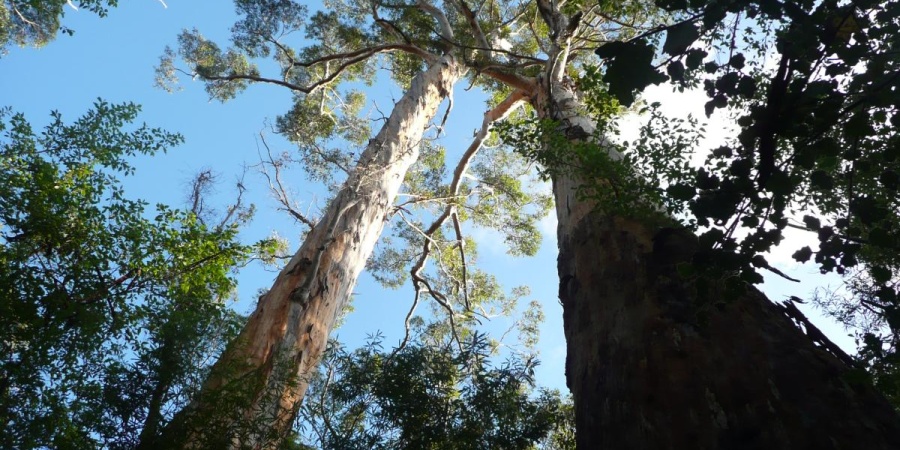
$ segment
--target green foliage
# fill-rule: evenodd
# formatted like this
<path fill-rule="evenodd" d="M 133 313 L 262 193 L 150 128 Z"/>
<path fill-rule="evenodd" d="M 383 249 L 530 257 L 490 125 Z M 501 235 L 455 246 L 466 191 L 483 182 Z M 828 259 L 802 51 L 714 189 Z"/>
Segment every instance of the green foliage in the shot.
<path fill-rule="evenodd" d="M 323 369 L 311 385 L 309 396 L 301 410 L 300 428 L 309 443 L 324 449 L 534 449 L 538 443 L 545 440 L 560 445 L 552 448 L 575 448 L 567 438 L 574 426 L 570 403 L 562 399 L 557 391 L 535 390 L 533 372 L 536 362 L 531 359 L 510 358 L 498 368 L 490 364 L 490 344 L 480 335 L 474 335 L 461 351 L 448 343 L 441 345 L 427 344 L 427 339 L 416 338 L 415 343 L 393 353 L 385 353 L 377 336 L 365 347 L 352 352 L 333 345 L 322 365 Z"/>
<path fill-rule="evenodd" d="M 467 309 L 463 314 L 470 316 L 473 310 L 496 308 L 504 314 L 509 313 L 523 295 L 514 292 L 510 295 L 505 294 L 495 277 L 477 268 L 479 243 L 462 233 L 458 237 L 453 220 L 444 220 L 430 237 L 422 236 L 448 208 L 448 204 L 453 206 L 461 224 L 469 223 L 498 234 L 506 245 L 507 252 L 514 256 L 533 255 L 539 249 L 542 237 L 538 225 L 553 204 L 545 185 L 537 180 L 528 160 L 504 146 L 486 146 L 478 152 L 465 175 L 460 177 L 459 196 L 449 197 L 452 181 L 446 177 L 446 149 L 426 140 L 422 145 L 420 158 L 407 173 L 391 227 L 391 234 L 382 238 L 374 256 L 366 263 L 370 273 L 385 286 L 398 289 L 407 281 L 410 268 L 419 260 L 424 243 L 430 243 L 434 267 L 425 269 L 422 274 L 430 279 L 433 288 L 446 294 L 450 305 Z M 461 244 L 465 253 L 465 262 L 459 250 Z"/>
<path fill-rule="evenodd" d="M 287 0 L 243 0 L 235 2 L 239 19 L 232 28 L 231 47 L 224 49 L 214 42 L 207 39 L 197 30 L 185 30 L 180 34 L 176 48 L 166 48 L 156 69 L 156 85 L 170 91 L 176 88 L 181 73 L 202 79 L 211 98 L 224 102 L 234 98 L 253 83 L 275 84 L 285 88 L 294 96 L 293 107 L 276 119 L 274 130 L 297 145 L 299 151 L 296 156 L 289 153 L 270 155 L 273 162 L 284 168 L 299 164 L 305 169 L 311 180 L 323 182 L 333 187 L 351 170 L 359 152 L 354 150 L 366 144 L 371 134 L 370 120 L 361 113 L 366 101 L 363 91 L 340 88 L 341 83 L 358 82 L 369 84 L 374 80 L 378 52 L 366 53 L 366 49 L 383 44 L 378 27 L 366 22 L 363 16 L 344 7 L 336 11 L 318 11 L 311 13 L 305 4 Z M 271 66 L 274 61 L 280 73 L 269 75 L 262 74 L 257 65 Z"/>
<path fill-rule="evenodd" d="M 40 47 L 55 39 L 58 33 L 72 35 L 75 31 L 60 24 L 67 7 L 77 7 L 94 13 L 103 18 L 108 12 L 107 7 L 116 7 L 119 0 L 6 0 L 0 4 L 0 56 L 5 55 L 9 44 Z"/>
<path fill-rule="evenodd" d="M 604 75 L 600 66 L 592 64 L 587 64 L 583 66 L 583 71 L 578 76 L 576 84 L 582 97 L 582 101 L 590 116 L 602 121 L 605 121 L 623 111 L 618 101 L 608 90 L 608 85 L 603 79 Z"/>
<path fill-rule="evenodd" d="M 4 448 L 131 448 L 142 432 L 152 435 L 173 406 L 183 405 L 203 377 L 198 367 L 232 335 L 240 319 L 223 304 L 235 286 L 230 273 L 257 249 L 237 243 L 237 223 L 210 228 L 194 214 L 157 205 L 155 219 L 147 219 L 146 203 L 127 199 L 117 177 L 135 171 L 127 159 L 137 155 L 149 155 L 181 142 L 181 136 L 145 126 L 132 126 L 140 108 L 132 104 L 113 105 L 100 101 L 86 115 L 68 125 L 57 112 L 42 132 L 35 132 L 22 115 L 2 111 L 0 150 L 0 225 L 0 417 L 0 445 Z"/>
<path fill-rule="evenodd" d="M 360 114 L 365 102 L 365 95 L 358 91 L 350 90 L 341 98 L 331 97 L 342 105 L 340 113 L 322 108 L 322 98 L 318 95 L 314 97 L 295 97 L 295 102 L 291 110 L 276 119 L 275 130 L 297 146 L 298 154 L 282 157 L 285 163 L 298 162 L 305 171 L 310 180 L 324 183 L 333 188 L 341 181 L 340 176 L 350 172 L 354 165 L 357 154 L 348 149 L 364 147 L 368 142 L 371 131 L 369 120 Z"/>
<path fill-rule="evenodd" d="M 472 172 L 479 182 L 469 191 L 472 198 L 465 209 L 464 219 L 470 215 L 475 225 L 500 231 L 509 254 L 515 256 L 533 256 L 541 246 L 542 238 L 538 225 L 539 221 L 549 213 L 552 207 L 552 197 L 546 192 L 542 192 L 532 172 L 530 163 L 518 153 L 509 151 L 508 148 L 492 147 L 481 150 Z"/>
<path fill-rule="evenodd" d="M 658 111 L 658 103 L 642 110 L 650 113 L 651 119 L 642 129 L 640 140 L 621 147 L 607 141 L 601 146 L 592 142 L 575 142 L 560 133 L 558 124 L 552 121 L 535 119 L 517 123 L 502 124 L 498 128 L 503 140 L 514 147 L 526 157 L 541 163 L 544 176 L 559 172 L 573 174 L 583 180 L 595 180 L 582 184 L 579 195 L 597 202 L 600 208 L 613 214 L 655 220 L 660 219 L 660 207 L 673 216 L 682 213 L 684 197 L 692 197 L 693 190 L 689 184 L 695 172 L 690 163 L 692 151 L 703 136 L 703 130 L 692 117 L 668 119 Z M 607 96 L 605 112 L 617 111 L 617 102 Z M 610 123 L 605 128 L 611 133 L 615 133 Z"/>
<path fill-rule="evenodd" d="M 641 39 L 629 42 L 614 41 L 599 47 L 596 52 L 599 57 L 609 59 L 603 79 L 608 85 L 609 92 L 613 94 L 623 106 L 628 106 L 634 102 L 633 91 L 642 90 L 652 84 L 658 84 L 666 80 L 666 76 L 655 70 L 647 70 L 651 65 L 654 55 L 654 48 Z"/>

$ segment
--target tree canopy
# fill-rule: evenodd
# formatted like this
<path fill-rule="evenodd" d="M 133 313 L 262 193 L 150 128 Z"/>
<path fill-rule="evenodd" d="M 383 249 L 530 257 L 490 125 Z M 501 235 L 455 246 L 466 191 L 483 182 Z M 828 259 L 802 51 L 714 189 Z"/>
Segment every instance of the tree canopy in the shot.
<path fill-rule="evenodd" d="M 61 23 L 65 14 L 66 8 L 83 9 L 104 17 L 108 12 L 108 8 L 117 6 L 118 0 L 78 0 L 74 2 L 70 0 L 5 0 L 0 6 L 0 56 L 6 53 L 9 44 L 40 47 L 55 39 L 59 33 L 71 35 L 75 32 Z"/>
<path fill-rule="evenodd" d="M 5 448 L 89 448 L 94 447 L 125 448 L 136 443 L 140 434 L 158 426 L 167 408 L 185 403 L 202 378 L 201 363 L 229 339 L 240 319 L 226 304 L 235 284 L 232 271 L 253 257 L 272 248 L 270 241 L 248 246 L 237 241 L 237 230 L 253 211 L 238 203 L 219 222 L 208 224 L 193 212 L 159 205 L 149 211 L 145 202 L 128 198 L 118 178 L 135 172 L 131 157 L 159 152 L 181 143 L 182 137 L 159 129 L 133 125 L 140 107 L 99 101 L 86 114 L 69 124 L 56 112 L 43 130 L 34 130 L 24 116 L 4 108 L 0 125 L 0 175 L 5 181 L 0 189 L 0 292 L 1 354 L 0 365 L 0 419 L 4 424 L 0 442 Z"/>
<path fill-rule="evenodd" d="M 691 242 L 684 259 L 672 258 L 679 285 L 699 294 L 695 310 L 723 309 L 767 272 L 790 278 L 765 258 L 791 228 L 816 234 L 819 248 L 796 245 L 794 258 L 845 277 L 847 289 L 816 300 L 844 323 L 859 329 L 860 354 L 852 358 L 836 348 L 790 303 L 781 308 L 819 345 L 853 370 L 854 382 L 873 384 L 900 405 L 898 270 L 900 165 L 897 161 L 897 2 L 660 1 L 594 5 L 581 2 L 487 2 L 475 8 L 467 2 L 332 2 L 321 11 L 287 0 L 237 0 L 238 18 L 227 47 L 186 29 L 157 66 L 158 84 L 171 86 L 182 74 L 201 80 L 211 98 L 227 102 L 259 83 L 285 87 L 294 105 L 275 120 L 274 130 L 297 146 L 297 153 L 275 153 L 263 138 L 259 166 L 281 209 L 321 242 L 313 258 L 298 254 L 278 277 L 313 268 L 289 293 L 288 311 L 305 311 L 311 281 L 335 290 L 334 277 L 316 277 L 321 255 L 338 240 L 341 215 L 367 201 L 385 201 L 386 212 L 365 226 L 392 225 L 367 267 L 385 287 L 413 286 L 404 339 L 399 348 L 386 352 L 377 339 L 364 348 L 349 351 L 332 342 L 322 370 L 301 380 L 287 377 L 256 384 L 310 382 L 310 399 L 286 409 L 302 416 L 285 448 L 572 448 L 573 407 L 555 393 L 535 389 L 532 355 L 513 355 L 504 366 L 491 362 L 499 345 L 480 331 L 485 320 L 510 313 L 528 294 L 527 288 L 503 289 L 494 275 L 477 267 L 478 243 L 464 233 L 474 226 L 498 230 L 511 255 L 535 255 L 541 236 L 537 225 L 553 205 L 540 179 L 571 172 L 587 182 L 578 193 L 618 216 L 666 227 L 653 237 L 652 252 L 669 253 L 670 234 Z M 239 331 L 244 320 L 227 307 L 236 270 L 253 258 L 274 258 L 275 242 L 240 243 L 237 232 L 253 213 L 239 198 L 221 218 L 206 217 L 197 207 L 206 177 L 195 180 L 193 208 L 177 209 L 128 199 L 116 178 L 133 173 L 132 158 L 181 143 L 179 135 L 133 124 L 139 108 L 98 102 L 91 112 L 69 125 L 56 112 L 43 132 L 35 132 L 22 115 L 3 110 L 0 173 L 9 182 L 0 187 L 0 273 L 1 307 L 0 420 L 9 424 L 0 441 L 10 447 L 150 447 L 179 409 L 189 412 L 214 359 Z M 468 148 L 453 153 L 439 141 L 446 118 L 427 119 L 430 134 L 412 144 L 419 159 L 396 177 L 404 182 L 397 200 L 353 197 L 373 171 L 382 131 L 373 139 L 373 122 L 387 130 L 394 117 L 373 121 L 365 115 L 365 87 L 384 81 L 381 69 L 409 93 L 423 74 L 454 63 L 468 85 L 486 92 L 487 111 Z M 700 138 L 694 118 L 667 118 L 641 100 L 642 89 L 668 81 L 678 90 L 703 88 L 707 116 L 722 110 L 732 116 L 739 132 L 698 166 L 689 157 Z M 7 42 L 40 45 L 55 36 L 65 3 L 6 2 L 0 16 Z M 330 222 L 298 209 L 284 184 L 284 172 L 296 163 L 329 188 L 336 205 Z M 651 116 L 636 143 L 613 143 L 616 116 L 632 106 Z M 542 316 L 533 302 L 516 324 L 530 340 Z M 422 298 L 432 299 L 434 322 L 425 328 L 414 314 Z M 78 4 L 102 15 L 115 1 Z M 216 439 L 235 440 L 235 430 L 212 428 Z M 724 299 L 703 296 L 724 285 Z M 248 377 L 231 384 L 250 392 Z M 286 361 L 272 359 L 250 375 Z"/>
<path fill-rule="evenodd" d="M 460 353 L 446 332 L 443 339 L 436 338 L 434 328 L 418 326 L 408 346 L 389 352 L 384 350 L 377 335 L 364 347 L 350 352 L 340 345 L 333 345 L 324 360 L 299 415 L 300 430 L 314 447 L 325 449 L 381 448 L 488 449 L 531 449 L 542 443 L 548 448 L 561 449 L 573 448 L 571 406 L 555 391 L 536 389 L 533 371 L 536 361 L 529 357 L 513 356 L 497 367 L 490 362 L 495 356 L 490 343 L 484 335 L 474 335 Z"/>

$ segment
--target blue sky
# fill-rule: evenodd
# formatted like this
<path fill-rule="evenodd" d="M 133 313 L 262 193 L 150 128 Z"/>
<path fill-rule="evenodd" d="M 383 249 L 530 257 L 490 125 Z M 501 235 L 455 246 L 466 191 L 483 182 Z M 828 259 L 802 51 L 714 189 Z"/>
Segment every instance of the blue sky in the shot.
<path fill-rule="evenodd" d="M 201 84 L 186 82 L 181 92 L 170 94 L 153 87 L 153 68 L 166 45 L 174 45 L 176 36 L 184 28 L 197 28 L 207 37 L 224 45 L 235 18 L 231 2 L 209 2 L 169 0 L 166 7 L 157 0 L 124 1 L 103 20 L 87 12 L 68 10 L 64 23 L 77 31 L 74 37 L 62 36 L 41 50 L 12 48 L 0 61 L 0 104 L 24 113 L 35 126 L 45 123 L 51 110 L 57 110 L 71 120 L 85 112 L 98 97 L 111 102 L 133 101 L 143 106 L 142 120 L 148 124 L 184 134 L 187 143 L 163 155 L 137 160 L 137 174 L 125 180 L 129 196 L 177 206 L 184 205 L 190 178 L 200 170 L 211 169 L 220 176 L 219 199 L 226 202 L 232 192 L 231 187 L 245 165 L 257 162 L 257 135 L 269 121 L 289 108 L 292 96 L 283 88 L 256 85 L 226 104 L 210 101 Z M 496 274 L 506 288 L 529 284 L 533 297 L 543 303 L 547 321 L 541 326 L 540 357 L 542 364 L 535 373 L 540 384 L 565 390 L 564 373 L 565 348 L 561 310 L 557 301 L 556 244 L 552 217 L 541 223 L 547 233 L 538 255 L 532 258 L 508 258 L 489 231 L 475 234 L 482 239 L 479 265 Z M 386 290 L 364 273 L 357 286 L 353 312 L 336 335 L 351 346 L 361 344 L 368 334 L 381 330 L 386 336 L 385 344 L 394 345 L 402 335 L 403 318 L 412 300 L 412 289 Z M 259 207 L 257 217 L 244 234 L 249 241 L 265 237 L 275 231 L 292 242 L 291 250 L 296 248 L 300 231 L 284 214 L 275 211 L 263 178 L 252 171 L 245 178 L 249 199 Z M 480 125 L 485 100 L 475 90 L 467 92 L 462 85 L 456 88 L 454 109 L 443 144 L 451 155 L 464 149 L 473 130 Z M 777 301 L 791 295 L 807 298 L 815 287 L 828 283 L 834 288 L 840 280 L 818 276 L 814 267 L 796 265 L 783 255 L 770 260 L 804 280 L 799 284 L 768 276 L 764 291 Z M 254 304 L 256 290 L 269 286 L 276 273 L 252 266 L 240 274 L 238 311 L 247 313 Z M 322 207 L 326 196 L 322 188 L 299 176 L 289 180 L 303 207 Z M 702 111 L 703 99 L 696 96 L 675 97 L 661 88 L 649 96 L 677 106 L 670 114 Z M 832 338 L 849 350 L 853 347 L 845 332 L 808 308 L 804 309 Z M 382 110 L 402 93 L 398 87 L 379 81 L 371 94 Z M 725 127 L 721 119 L 714 118 L 710 140 L 714 141 Z M 290 145 L 270 134 L 273 151 L 290 150 Z M 797 236 L 786 254 L 796 249 Z"/>

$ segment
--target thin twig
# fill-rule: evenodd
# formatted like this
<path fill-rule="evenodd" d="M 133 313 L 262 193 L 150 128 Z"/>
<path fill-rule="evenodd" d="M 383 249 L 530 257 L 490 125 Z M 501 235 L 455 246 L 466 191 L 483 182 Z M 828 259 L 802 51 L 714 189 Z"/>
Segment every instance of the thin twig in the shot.
<path fill-rule="evenodd" d="M 267 180 L 271 191 L 278 201 L 282 205 L 281 209 L 287 212 L 293 217 L 305 225 L 311 230 L 315 227 L 316 222 L 310 219 L 295 208 L 285 187 L 281 180 L 281 161 L 275 161 L 264 134 L 260 132 L 259 136 L 266 153 L 267 159 L 264 159 L 258 148 L 258 152 L 260 159 L 260 171 Z M 271 166 L 274 171 L 274 176 L 270 175 L 265 165 Z"/>

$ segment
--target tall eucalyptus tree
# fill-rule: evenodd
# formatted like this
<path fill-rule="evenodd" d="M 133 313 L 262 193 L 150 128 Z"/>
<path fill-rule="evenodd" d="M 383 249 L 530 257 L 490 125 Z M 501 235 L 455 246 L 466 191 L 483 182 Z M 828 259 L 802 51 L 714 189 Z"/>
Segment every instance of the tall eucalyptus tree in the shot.
<path fill-rule="evenodd" d="M 863 368 L 827 339 L 790 303 L 775 305 L 746 283 L 762 281 L 755 269 L 777 271 L 760 254 L 780 242 L 789 207 L 813 205 L 840 218 L 832 228 L 807 215 L 807 228 L 818 231 L 822 245 L 816 259 L 825 271 L 856 266 L 858 254 L 870 264 L 878 300 L 888 324 L 896 295 L 885 273 L 884 245 L 869 239 L 895 222 L 889 185 L 834 191 L 818 188 L 816 178 L 853 177 L 858 150 L 873 160 L 889 161 L 891 128 L 873 125 L 867 141 L 853 122 L 890 111 L 880 99 L 896 77 L 879 75 L 879 69 L 891 65 L 890 32 L 897 8 L 892 5 L 870 5 L 847 9 L 831 4 L 786 4 L 783 9 L 750 2 L 696 4 L 660 3 L 684 15 L 668 25 L 656 27 L 628 42 L 605 44 L 596 53 L 608 59 L 604 76 L 611 94 L 625 105 L 633 100 L 633 90 L 671 78 L 689 84 L 700 68 L 715 76 L 703 84 L 711 98 L 706 112 L 730 103 L 747 111 L 737 124 L 743 127 L 737 141 L 712 153 L 711 164 L 696 172 L 675 172 L 663 199 L 646 190 L 647 177 L 666 172 L 635 167 L 633 155 L 624 155 L 597 139 L 596 123 L 580 109 L 577 95 L 557 67 L 567 65 L 568 31 L 576 18 L 548 2 L 539 2 L 551 34 L 565 37 L 549 55 L 553 61 L 539 79 L 545 88 L 534 103 L 539 115 L 556 125 L 531 152 L 546 165 L 553 179 L 558 219 L 560 290 L 568 348 L 567 381 L 574 397 L 578 446 L 586 448 L 893 448 L 900 444 L 900 418 L 880 393 L 861 377 Z M 659 213 L 663 206 L 692 213 L 696 225 L 713 228 L 696 238 L 687 227 Z M 844 163 L 833 164 L 833 154 L 815 155 L 809 145 L 826 137 L 838 147 L 845 144 Z M 663 47 L 669 77 L 657 71 L 651 37 L 667 31 Z M 705 60 L 706 50 L 690 47 L 703 31 L 711 48 L 730 56 L 722 63 Z M 854 221 L 867 239 L 835 238 L 833 230 L 851 227 Z M 757 18 L 762 31 L 739 32 L 741 14 Z M 773 76 L 764 63 L 766 50 L 775 50 L 781 61 Z M 851 82 L 851 66 L 864 63 L 871 70 Z M 816 106 L 824 109 L 791 123 L 792 115 Z M 742 241 L 733 233 L 738 224 L 750 230 Z M 752 65 L 741 52 L 760 55 Z M 809 248 L 797 253 L 798 260 L 809 259 Z M 865 24 L 847 28 L 848 17 Z M 684 161 L 677 158 L 662 163 L 678 166 Z M 803 181 L 812 174 L 812 188 Z M 771 83 L 759 82 L 768 73 Z"/>
<path fill-rule="evenodd" d="M 454 50 L 443 43 L 455 37 L 446 15 L 424 2 L 417 8 L 390 9 L 382 19 L 376 7 L 361 13 L 319 12 L 309 16 L 305 6 L 289 1 L 237 1 L 237 8 L 244 18 L 234 26 L 234 48 L 224 52 L 195 31 L 180 35 L 178 52 L 190 66 L 191 74 L 201 77 L 213 98 L 228 99 L 252 82 L 271 83 L 289 88 L 295 95 L 294 108 L 278 120 L 278 129 L 299 145 L 309 168 L 331 164 L 346 169 L 346 179 L 317 223 L 293 209 L 294 216 L 310 227 L 304 242 L 259 302 L 239 336 L 217 361 L 198 398 L 173 419 L 160 441 L 149 439 L 142 443 L 148 448 L 160 445 L 189 448 L 220 446 L 270 448 L 289 431 L 308 384 L 308 375 L 321 358 L 332 325 L 345 306 L 358 276 L 371 253 L 409 166 L 417 159 L 424 131 L 465 70 Z M 368 128 L 352 109 L 361 105 L 355 93 L 342 94 L 335 86 L 341 81 L 370 80 L 382 54 L 401 53 L 407 58 L 397 57 L 395 69 L 407 88 L 376 136 L 369 140 Z M 392 24 L 396 14 L 435 24 L 435 30 L 409 36 Z M 273 55 L 282 72 L 274 78 L 263 77 L 247 59 Z M 323 149 L 323 142 L 335 135 L 365 148 L 354 162 L 349 151 Z M 174 75 L 174 52 L 168 51 L 161 66 L 161 75 Z M 285 40 L 304 31 L 307 41 L 300 50 L 293 50 Z"/>
<path fill-rule="evenodd" d="M 538 12 L 534 4 L 513 2 L 484 5 L 475 11 L 465 2 L 346 2 L 327 5 L 332 11 L 309 14 L 304 6 L 288 1 L 237 1 L 243 19 L 233 27 L 233 48 L 224 51 L 194 30 L 179 36 L 179 48 L 167 51 L 158 70 L 162 82 L 177 78 L 176 58 L 186 61 L 185 73 L 202 79 L 212 97 L 226 101 L 253 82 L 284 86 L 295 94 L 294 108 L 277 120 L 277 130 L 299 145 L 302 161 L 316 179 L 334 182 L 328 168 L 344 170 L 346 177 L 322 217 L 316 222 L 298 211 L 282 196 L 284 208 L 310 228 L 305 241 L 258 304 L 240 336 L 217 361 L 201 395 L 174 418 L 160 440 L 174 447 L 197 447 L 221 440 L 234 447 L 269 448 L 288 431 L 306 389 L 308 375 L 320 358 L 329 333 L 388 218 L 397 217 L 406 224 L 400 237 L 410 245 L 374 260 L 374 267 L 394 269 L 408 265 L 416 296 L 413 309 L 423 293 L 448 312 L 449 326 L 455 331 L 457 320 L 472 320 L 477 298 L 498 296 L 491 278 L 466 266 L 466 249 L 472 245 L 461 235 L 460 220 L 470 217 L 479 222 L 507 227 L 512 252 L 534 253 L 536 226 L 542 208 L 526 213 L 521 205 L 531 199 L 515 176 L 497 169 L 526 166 L 508 153 L 497 153 L 510 164 L 470 164 L 488 135 L 491 124 L 521 106 L 536 86 L 519 72 L 539 72 L 545 61 L 539 56 L 543 43 L 531 37 L 545 28 L 531 17 Z M 448 185 L 441 178 L 443 151 L 430 147 L 419 176 L 407 177 L 410 202 L 392 204 L 411 164 L 417 160 L 424 133 L 442 101 L 450 96 L 455 82 L 468 72 L 473 82 L 498 92 L 472 145 L 462 156 Z M 355 92 L 341 89 L 338 83 L 355 80 L 370 81 L 380 62 L 385 62 L 406 90 L 374 139 L 368 139 L 368 129 L 357 114 L 362 98 Z M 425 228 L 404 215 L 411 206 L 438 205 L 438 216 Z M 280 67 L 278 76 L 264 77 L 251 60 L 271 55 Z M 432 279 L 426 273 L 426 262 L 436 252 L 444 278 Z M 300 51 L 289 47 L 286 40 L 304 32 Z M 405 277 L 382 270 L 381 277 L 389 284 Z M 467 180 L 471 171 L 483 175 L 474 188 Z M 444 239 L 443 228 L 451 226 L 456 239 Z M 358 158 L 348 148 L 355 144 L 365 146 Z M 466 198 L 479 200 L 481 207 L 469 207 Z M 271 160 L 274 171 L 282 163 Z"/>
<path fill-rule="evenodd" d="M 892 161 L 891 107 L 882 100 L 897 78 L 891 75 L 895 4 L 845 6 L 797 4 L 773 11 L 755 3 L 664 6 L 689 11 L 662 25 L 649 27 L 627 44 L 607 43 L 597 53 L 609 60 L 604 71 L 610 95 L 622 103 L 633 102 L 633 90 L 669 79 L 685 80 L 685 67 L 718 75 L 703 84 L 711 98 L 707 111 L 732 103 L 751 112 L 737 123 L 744 128 L 734 150 L 717 150 L 708 168 L 680 173 L 659 166 L 685 163 L 683 158 L 634 168 L 635 155 L 622 155 L 606 143 L 598 147 L 595 119 L 604 108 L 603 92 L 584 91 L 598 80 L 583 51 L 599 33 L 591 22 L 604 17 L 602 7 L 581 8 L 576 4 L 538 1 L 531 7 L 544 26 L 530 28 L 541 52 L 531 54 L 531 70 L 504 66 L 505 61 L 473 61 L 473 67 L 505 68 L 500 82 L 529 100 L 543 122 L 529 138 L 541 145 L 529 154 L 544 163 L 553 180 L 559 226 L 561 295 L 568 346 L 567 377 L 575 402 L 579 445 L 589 448 L 699 447 L 703 448 L 837 446 L 896 447 L 900 422 L 893 408 L 864 380 L 863 368 L 820 333 L 790 302 L 776 306 L 747 284 L 761 280 L 755 269 L 779 272 L 759 254 L 779 242 L 789 205 L 812 205 L 840 218 L 827 228 L 809 216 L 804 227 L 818 232 L 822 245 L 816 256 L 824 271 L 844 271 L 864 260 L 872 282 L 860 292 L 890 328 L 897 290 L 889 283 L 897 268 L 886 257 L 895 223 L 891 165 L 872 175 L 882 181 L 863 188 L 860 180 L 835 193 L 822 187 Z M 697 239 L 660 209 L 691 211 L 699 225 L 714 227 Z M 667 77 L 653 68 L 654 49 L 645 38 L 666 31 Z M 725 22 L 728 12 L 760 17 L 761 37 L 738 33 L 739 17 Z M 730 57 L 724 64 L 704 60 L 705 50 L 690 47 L 703 30 L 712 46 Z M 819 158 L 809 152 L 809 143 L 826 138 L 821 144 L 845 145 L 844 163 L 835 164 L 833 150 Z M 790 111 L 811 111 L 815 104 L 826 108 L 809 118 L 790 123 Z M 764 65 L 767 48 L 777 51 L 782 61 L 775 71 Z M 670 175 L 665 195 L 654 185 L 657 173 Z M 746 240 L 732 236 L 738 223 L 751 230 Z M 751 66 L 739 49 L 757 50 L 757 60 Z M 868 72 L 847 80 L 856 64 L 866 64 Z M 859 125 L 872 116 L 879 125 L 869 128 Z M 882 351 L 882 342 L 874 338 L 871 353 Z M 798 251 L 797 259 L 809 259 L 809 248 Z M 813 432 L 824 424 L 832 431 L 826 435 Z M 774 76 L 770 84 L 757 81 L 765 75 Z M 834 229 L 845 229 L 846 237 L 835 237 Z"/>
<path fill-rule="evenodd" d="M 465 247 L 458 220 L 480 214 L 460 197 L 491 200 L 488 193 L 465 184 L 471 159 L 490 135 L 490 125 L 524 103 L 532 107 L 540 121 L 516 143 L 523 153 L 542 162 L 553 181 L 559 224 L 561 295 L 568 346 L 567 379 L 574 396 L 579 445 L 587 447 L 691 447 L 710 448 L 817 445 L 832 438 L 811 431 L 812 423 L 835 431 L 835 442 L 867 443 L 879 449 L 895 444 L 897 421 L 888 404 L 864 383 L 850 383 L 852 362 L 788 306 L 775 306 L 743 282 L 757 280 L 751 267 L 772 268 L 757 253 L 766 247 L 749 244 L 739 258 L 727 259 L 738 247 L 728 234 L 705 233 L 699 243 L 663 211 L 686 199 L 700 222 L 723 219 L 695 207 L 709 197 L 685 195 L 688 177 L 706 175 L 660 169 L 660 160 L 648 170 L 633 166 L 635 155 L 623 155 L 598 136 L 596 120 L 617 111 L 613 97 L 627 104 L 634 90 L 668 78 L 650 67 L 656 54 L 647 39 L 668 31 L 663 50 L 673 57 L 667 72 L 676 81 L 703 64 L 705 52 L 690 47 L 700 32 L 686 25 L 702 19 L 712 42 L 726 42 L 723 21 L 728 5 L 665 5 L 669 10 L 700 8 L 685 19 L 642 2 L 607 4 L 540 1 L 468 3 L 464 0 L 441 2 L 336 2 L 331 11 L 306 17 L 302 6 L 286 1 L 238 1 L 238 9 L 247 17 L 235 26 L 234 48 L 224 52 L 194 31 L 181 35 L 179 52 L 214 97 L 228 99 L 250 83 L 273 83 L 296 92 L 295 108 L 278 120 L 278 129 L 300 144 L 307 167 L 343 166 L 348 176 L 318 224 L 293 209 L 292 214 L 312 227 L 303 245 L 260 301 L 244 332 L 216 364 L 203 396 L 174 419 L 169 437 L 180 446 L 197 447 L 205 439 L 221 438 L 234 447 L 270 448 L 287 430 L 306 388 L 305 376 L 318 361 L 329 331 L 388 217 L 403 217 L 407 203 L 392 205 L 405 174 L 418 155 L 420 134 L 463 73 L 493 96 L 483 127 L 457 165 L 450 184 L 442 184 L 439 170 L 407 176 L 410 193 L 420 188 L 431 195 L 414 194 L 414 205 L 445 199 L 430 227 L 408 222 L 398 237 L 414 246 L 383 253 L 371 264 L 387 283 L 400 281 L 383 270 L 407 267 L 417 295 L 427 294 L 456 319 L 472 315 Z M 369 141 L 359 158 L 321 144 L 331 134 L 361 145 L 369 135 L 355 125 L 355 111 L 338 108 L 359 105 L 358 97 L 336 89 L 336 82 L 370 77 L 376 61 L 385 61 L 408 89 L 375 139 Z M 433 284 L 422 271 L 430 255 L 450 241 L 457 252 L 438 252 L 446 282 Z M 736 86 L 750 86 L 743 78 L 706 86 L 713 95 L 709 108 L 721 107 Z M 248 59 L 273 54 L 281 69 L 279 77 L 264 78 Z M 730 263 L 714 275 L 689 273 L 711 252 Z M 299 52 L 285 45 L 284 38 L 304 28 L 310 43 Z M 428 152 L 422 163 L 426 169 L 440 169 L 442 154 Z M 515 187 L 516 178 L 492 172 L 499 190 Z M 672 174 L 664 192 L 647 175 Z M 172 75 L 175 52 L 167 54 L 161 75 Z M 599 46 L 609 61 L 603 70 L 592 51 Z M 443 229 L 451 225 L 455 240 L 445 239 Z M 453 305 L 465 306 L 467 314 L 455 315 Z M 703 67 L 714 73 L 720 65 L 709 61 Z M 807 337 L 791 322 L 791 318 L 806 327 Z M 755 216 L 768 218 L 762 205 Z M 760 168 L 771 176 L 770 162 Z M 762 21 L 764 29 L 782 29 Z M 610 84 L 606 93 L 601 73 Z"/>

